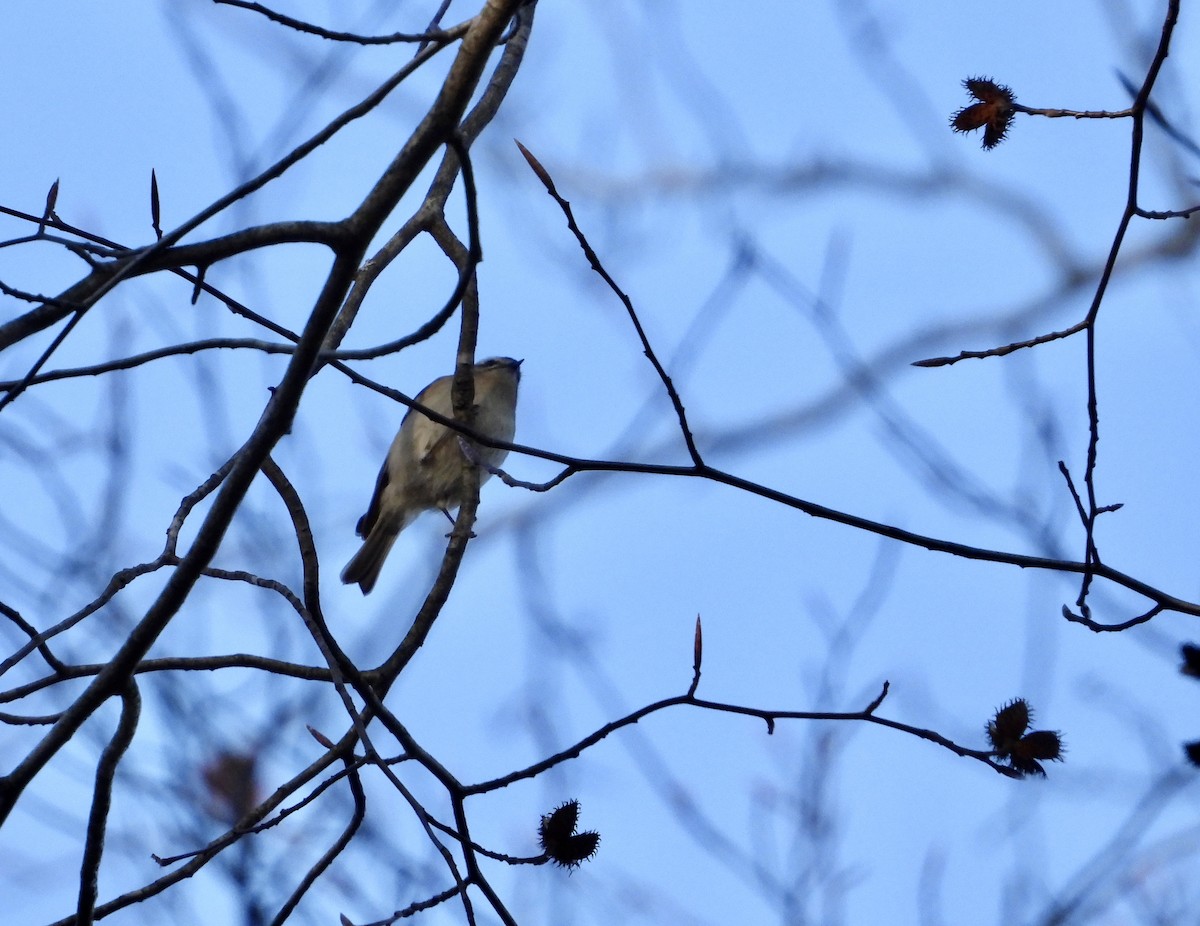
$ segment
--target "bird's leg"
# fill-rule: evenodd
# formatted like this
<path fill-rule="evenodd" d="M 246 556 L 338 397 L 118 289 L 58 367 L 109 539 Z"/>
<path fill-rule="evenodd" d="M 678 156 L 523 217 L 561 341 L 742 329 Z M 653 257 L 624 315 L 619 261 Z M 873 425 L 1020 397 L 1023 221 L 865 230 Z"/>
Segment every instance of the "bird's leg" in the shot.
<path fill-rule="evenodd" d="M 455 523 L 455 519 L 450 513 L 446 507 L 439 506 L 438 510 L 442 512 L 453 525 Z M 474 539 L 477 535 L 473 532 L 468 535 L 469 539 Z M 446 537 L 448 538 L 452 535 L 447 533 Z"/>

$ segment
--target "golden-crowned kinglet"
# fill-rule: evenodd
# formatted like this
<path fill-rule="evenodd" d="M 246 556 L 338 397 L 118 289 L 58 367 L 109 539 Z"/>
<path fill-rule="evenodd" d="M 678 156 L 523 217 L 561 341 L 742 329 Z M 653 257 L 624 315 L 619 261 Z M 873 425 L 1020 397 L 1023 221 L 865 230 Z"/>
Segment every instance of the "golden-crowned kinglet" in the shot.
<path fill-rule="evenodd" d="M 364 596 L 373 589 L 382 566 L 399 533 L 424 510 L 439 509 L 445 512 L 462 504 L 462 455 L 458 434 L 411 408 L 406 414 L 381 469 L 370 504 L 355 530 L 365 541 L 340 575 L 344 584 L 358 583 Z M 473 429 L 481 435 L 511 443 L 515 433 L 515 416 L 521 361 L 502 357 L 487 359 L 473 367 L 474 401 Z M 452 375 L 436 379 L 418 394 L 415 401 L 447 417 L 452 417 Z M 472 444 L 482 462 L 498 467 L 507 455 L 507 451 Z M 480 483 L 485 482 L 492 473 L 481 468 Z"/>

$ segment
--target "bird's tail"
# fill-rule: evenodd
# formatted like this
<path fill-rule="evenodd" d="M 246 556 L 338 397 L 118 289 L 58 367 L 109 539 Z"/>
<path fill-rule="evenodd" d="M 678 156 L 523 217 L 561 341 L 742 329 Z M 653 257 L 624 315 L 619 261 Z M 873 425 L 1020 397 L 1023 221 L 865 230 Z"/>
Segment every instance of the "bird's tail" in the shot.
<path fill-rule="evenodd" d="M 358 584 L 363 595 L 368 594 L 375 585 L 382 567 L 398 535 L 412 518 L 406 518 L 396 524 L 387 524 L 377 521 L 360 548 L 347 564 L 341 574 L 342 584 Z"/>

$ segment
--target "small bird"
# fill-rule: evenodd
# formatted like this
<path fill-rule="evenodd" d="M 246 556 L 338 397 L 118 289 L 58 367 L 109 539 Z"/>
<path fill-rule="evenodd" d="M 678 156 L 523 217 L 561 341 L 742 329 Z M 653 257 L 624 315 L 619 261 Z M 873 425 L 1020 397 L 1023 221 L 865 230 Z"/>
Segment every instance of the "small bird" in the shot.
<path fill-rule="evenodd" d="M 365 541 L 340 574 L 343 584 L 357 583 L 365 596 L 373 589 L 382 566 L 399 533 L 423 511 L 440 508 L 446 515 L 462 503 L 462 453 L 457 433 L 411 408 L 406 414 L 380 471 L 369 507 L 358 523 L 355 531 Z M 473 430 L 492 439 L 511 442 L 515 433 L 515 415 L 521 360 L 501 357 L 487 359 L 473 366 L 474 396 Z M 452 417 L 452 375 L 437 378 L 420 392 L 415 401 L 447 417 Z M 483 464 L 499 467 L 508 451 L 472 444 Z M 490 470 L 481 469 L 480 485 L 491 476 Z"/>

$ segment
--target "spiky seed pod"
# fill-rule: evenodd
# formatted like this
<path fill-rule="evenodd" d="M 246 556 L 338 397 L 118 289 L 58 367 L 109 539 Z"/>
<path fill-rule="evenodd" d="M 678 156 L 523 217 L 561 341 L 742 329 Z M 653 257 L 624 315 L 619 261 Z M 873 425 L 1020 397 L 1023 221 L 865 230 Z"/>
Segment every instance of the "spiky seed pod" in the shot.
<path fill-rule="evenodd" d="M 1014 746 L 1007 757 L 1013 768 L 1025 775 L 1035 774 L 1045 777 L 1046 772 L 1040 761 L 1062 761 L 1063 746 L 1060 734 L 1055 731 L 1042 730 L 1032 732 L 1021 738 Z"/>
<path fill-rule="evenodd" d="M 597 851 L 600 838 L 599 833 L 594 831 L 586 831 L 569 837 L 565 842 L 558 853 L 551 855 L 552 860 L 561 867 L 576 868 L 583 862 L 593 857 Z"/>
<path fill-rule="evenodd" d="M 1006 752 L 1024 735 L 1030 724 L 1032 716 L 1028 703 L 1022 698 L 1013 700 L 997 711 L 993 719 L 988 723 L 987 734 L 993 748 L 998 751 Z"/>
<path fill-rule="evenodd" d="M 1200 647 L 1186 643 L 1181 645 L 1181 653 L 1183 660 L 1183 664 L 1180 670 L 1184 675 L 1200 678 Z"/>
<path fill-rule="evenodd" d="M 542 816 L 539 831 L 539 841 L 544 851 L 553 857 L 553 848 L 559 845 L 573 835 L 577 825 L 579 810 L 579 803 L 576 799 L 563 803 L 549 814 Z"/>

